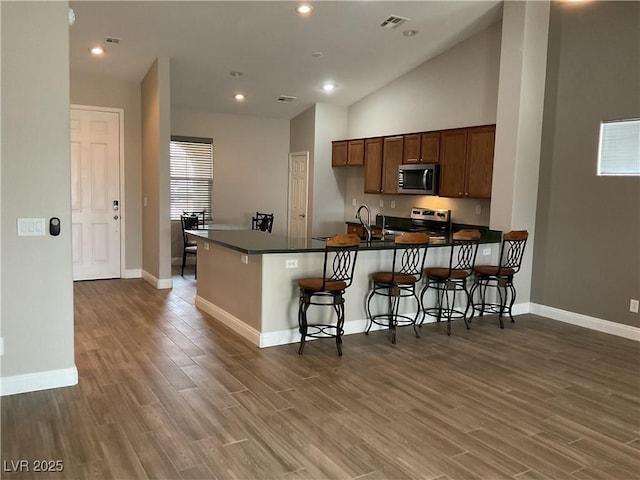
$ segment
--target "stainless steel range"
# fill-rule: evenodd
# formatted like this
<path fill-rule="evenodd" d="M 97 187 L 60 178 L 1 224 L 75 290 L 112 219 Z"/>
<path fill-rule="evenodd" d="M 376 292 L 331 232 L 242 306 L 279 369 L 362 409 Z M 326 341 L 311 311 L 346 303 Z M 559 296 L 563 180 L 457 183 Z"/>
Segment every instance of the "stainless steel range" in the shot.
<path fill-rule="evenodd" d="M 422 231 L 428 233 L 434 239 L 444 238 L 450 234 L 451 230 L 451 210 L 437 209 L 431 209 L 419 207 L 413 207 L 411 211 L 411 217 L 412 231 Z"/>

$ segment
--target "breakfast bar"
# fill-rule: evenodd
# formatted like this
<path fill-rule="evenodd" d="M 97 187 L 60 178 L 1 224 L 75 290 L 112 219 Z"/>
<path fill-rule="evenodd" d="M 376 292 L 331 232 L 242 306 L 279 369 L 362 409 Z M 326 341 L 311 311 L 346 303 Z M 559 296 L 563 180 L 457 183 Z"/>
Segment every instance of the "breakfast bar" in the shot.
<path fill-rule="evenodd" d="M 265 347 L 298 342 L 300 338 L 297 321 L 298 301 L 298 278 L 318 276 L 322 269 L 325 241 L 317 238 L 296 238 L 250 230 L 217 231 L 213 230 L 189 231 L 198 241 L 196 306 L 259 347 Z M 369 291 L 371 272 L 389 269 L 394 247 L 393 235 L 378 240 L 360 243 L 353 282 L 345 294 L 345 335 L 364 332 L 368 323 L 365 311 L 365 300 Z M 477 262 L 496 262 L 501 232 L 483 228 Z M 445 266 L 449 259 L 451 239 L 448 235 L 429 244 L 425 266 Z M 329 309 L 315 309 L 320 311 L 308 312 L 317 321 L 331 322 Z M 403 313 L 415 313 L 415 305 L 400 305 Z M 379 309 L 387 308 L 380 303 Z"/>

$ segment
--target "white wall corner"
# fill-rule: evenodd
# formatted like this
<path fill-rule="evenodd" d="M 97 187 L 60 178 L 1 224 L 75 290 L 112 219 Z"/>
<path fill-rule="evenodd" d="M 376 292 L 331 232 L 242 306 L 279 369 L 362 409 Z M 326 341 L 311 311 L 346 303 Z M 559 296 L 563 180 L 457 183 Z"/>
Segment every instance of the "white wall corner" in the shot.
<path fill-rule="evenodd" d="M 153 286 L 157 289 L 172 289 L 172 279 L 170 278 L 163 279 L 159 279 L 145 270 L 142 270 L 142 278 Z"/>

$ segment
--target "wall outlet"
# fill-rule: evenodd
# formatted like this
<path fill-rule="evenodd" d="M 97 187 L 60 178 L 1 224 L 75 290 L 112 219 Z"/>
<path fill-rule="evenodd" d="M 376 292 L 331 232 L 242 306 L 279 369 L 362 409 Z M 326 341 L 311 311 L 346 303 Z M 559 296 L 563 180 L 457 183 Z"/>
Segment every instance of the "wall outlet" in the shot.
<path fill-rule="evenodd" d="M 241 263 L 246 264 L 248 264 L 248 255 L 241 255 Z"/>
<path fill-rule="evenodd" d="M 356 198 L 352 198 L 352 206 L 355 206 L 353 207 L 357 206 L 357 202 Z"/>
<path fill-rule="evenodd" d="M 144 197 L 143 198 L 143 206 L 146 207 L 148 206 L 148 200 L 146 196 Z"/>
<path fill-rule="evenodd" d="M 635 299 L 631 299 L 630 302 L 630 306 L 629 308 L 631 313 L 639 313 L 639 300 Z"/>
<path fill-rule="evenodd" d="M 489 248 L 484 248 L 482 252 L 483 254 L 483 256 L 487 256 L 491 255 L 491 249 Z"/>
<path fill-rule="evenodd" d="M 481 214 L 482 209 L 481 208 L 481 204 L 476 204 L 475 211 L 476 214 Z"/>
<path fill-rule="evenodd" d="M 390 204 L 390 208 L 393 209 L 395 209 L 396 205 L 396 204 L 394 200 L 392 200 Z"/>
<path fill-rule="evenodd" d="M 205 251 L 209 251 L 210 247 L 209 243 L 207 242 L 205 242 L 204 245 L 204 249 Z"/>
<path fill-rule="evenodd" d="M 298 263 L 297 259 L 287 259 L 285 263 L 285 268 L 290 269 L 298 268 Z"/>
<path fill-rule="evenodd" d="M 380 208 L 383 208 L 384 206 L 384 200 L 380 200 L 379 203 Z"/>

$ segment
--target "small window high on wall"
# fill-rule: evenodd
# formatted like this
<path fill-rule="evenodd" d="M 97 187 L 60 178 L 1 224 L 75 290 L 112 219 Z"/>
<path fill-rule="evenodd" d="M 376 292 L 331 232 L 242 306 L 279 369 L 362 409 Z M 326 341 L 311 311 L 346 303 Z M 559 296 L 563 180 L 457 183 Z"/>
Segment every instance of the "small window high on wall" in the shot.
<path fill-rule="evenodd" d="M 211 138 L 184 137 L 172 136 L 170 144 L 170 188 L 171 220 L 179 220 L 183 212 L 205 211 L 205 219 L 212 219 L 213 150 Z"/>
<path fill-rule="evenodd" d="M 605 121 L 601 122 L 597 171 L 598 176 L 636 176 L 640 175 L 640 119 L 629 119 L 627 120 Z"/>

